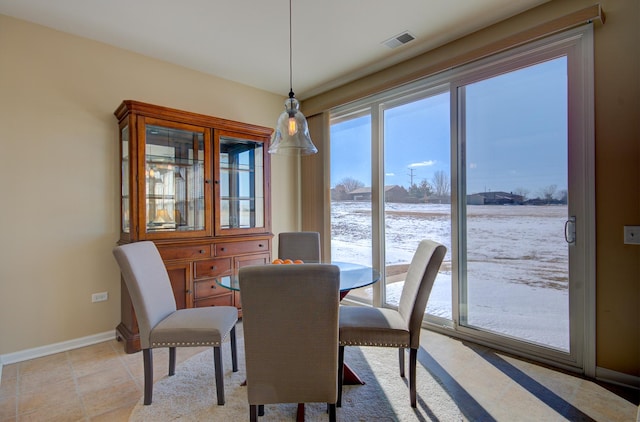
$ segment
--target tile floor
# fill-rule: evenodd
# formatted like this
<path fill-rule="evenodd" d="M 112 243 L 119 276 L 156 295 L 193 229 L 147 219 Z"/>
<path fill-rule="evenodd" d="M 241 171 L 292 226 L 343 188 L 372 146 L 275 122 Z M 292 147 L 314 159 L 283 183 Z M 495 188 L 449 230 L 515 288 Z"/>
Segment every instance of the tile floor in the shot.
<path fill-rule="evenodd" d="M 603 385 L 505 355 L 484 347 L 425 331 L 421 338 L 424 349 L 419 354 L 419 362 L 439 379 L 469 421 L 540 421 L 539 415 L 544 415 L 547 421 L 550 407 L 558 421 L 608 421 L 635 422 L 640 396 L 639 391 Z M 0 386 L 0 421 L 127 421 L 132 410 L 142 396 L 143 382 L 142 358 L 141 353 L 126 355 L 120 343 L 112 339 L 106 342 L 49 356 L 4 366 Z M 156 349 L 154 353 L 154 375 L 156 379 L 166 376 L 168 353 L 166 349 Z M 178 352 L 178 364 L 205 349 L 201 348 L 180 348 Z M 418 398 L 427 402 L 429 398 Z"/>

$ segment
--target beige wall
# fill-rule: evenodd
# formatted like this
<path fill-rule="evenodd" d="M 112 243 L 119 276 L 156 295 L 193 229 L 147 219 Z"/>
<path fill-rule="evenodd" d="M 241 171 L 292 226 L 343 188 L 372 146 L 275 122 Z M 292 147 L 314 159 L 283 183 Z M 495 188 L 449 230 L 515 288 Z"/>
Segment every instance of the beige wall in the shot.
<path fill-rule="evenodd" d="M 132 99 L 264 126 L 272 126 L 282 110 L 284 97 L 189 70 L 101 44 L 0 15 L 0 181 L 0 231 L 2 250 L 0 254 L 0 355 L 114 330 L 119 321 L 120 303 L 119 271 L 110 251 L 119 237 L 119 179 L 117 125 L 113 112 L 123 99 Z M 281 157 L 272 157 L 273 232 L 297 228 L 297 183 L 292 163 Z M 91 304 L 91 293 L 109 291 L 109 301 Z"/>
<path fill-rule="evenodd" d="M 605 0 L 600 2 L 606 14 L 606 24 L 595 31 L 596 165 L 596 305 L 597 366 L 640 377 L 640 245 L 623 245 L 623 225 L 640 225 L 640 2 L 636 0 Z"/>

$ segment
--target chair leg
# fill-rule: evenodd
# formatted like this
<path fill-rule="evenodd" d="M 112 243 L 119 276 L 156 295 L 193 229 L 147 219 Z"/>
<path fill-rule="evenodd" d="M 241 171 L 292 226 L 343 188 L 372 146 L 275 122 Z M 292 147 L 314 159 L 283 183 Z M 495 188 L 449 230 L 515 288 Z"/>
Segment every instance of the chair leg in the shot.
<path fill-rule="evenodd" d="M 329 421 L 332 422 L 336 422 L 336 404 L 331 404 L 330 402 L 329 407 Z"/>
<path fill-rule="evenodd" d="M 150 405 L 152 401 L 153 377 L 153 368 L 152 349 L 148 348 L 149 349 L 143 349 L 143 355 L 144 377 L 144 405 Z"/>
<path fill-rule="evenodd" d="M 237 348 L 236 334 L 236 330 L 235 326 L 231 329 L 230 334 L 231 351 L 232 359 L 232 372 L 238 372 Z"/>
<path fill-rule="evenodd" d="M 174 347 L 169 347 L 169 371 L 168 375 L 172 377 L 175 373 L 176 355 L 176 348 Z"/>
<path fill-rule="evenodd" d="M 409 370 L 409 374 L 410 394 L 411 407 L 416 408 L 416 365 L 418 349 L 410 348 Z"/>
<path fill-rule="evenodd" d="M 250 405 L 250 422 L 257 422 L 258 415 L 257 412 L 257 405 Z"/>
<path fill-rule="evenodd" d="M 401 347 L 400 349 L 399 347 L 399 359 L 400 375 L 403 379 L 405 376 L 405 349 Z"/>
<path fill-rule="evenodd" d="M 225 405 L 224 391 L 223 368 L 222 363 L 221 348 L 222 347 L 218 346 L 213 348 L 214 350 L 214 358 L 215 378 L 217 397 L 217 405 Z"/>
<path fill-rule="evenodd" d="M 338 393 L 336 405 L 337 407 L 341 407 L 342 389 L 344 378 L 344 346 L 339 346 L 338 361 Z"/>

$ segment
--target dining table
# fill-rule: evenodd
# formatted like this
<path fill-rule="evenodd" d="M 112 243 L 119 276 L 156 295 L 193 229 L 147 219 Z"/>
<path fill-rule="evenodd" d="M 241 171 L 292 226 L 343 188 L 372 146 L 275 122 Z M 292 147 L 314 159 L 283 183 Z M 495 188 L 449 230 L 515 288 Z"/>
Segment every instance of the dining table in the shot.
<path fill-rule="evenodd" d="M 372 267 L 356 263 L 337 261 L 333 261 L 329 263 L 338 266 L 340 273 L 340 299 L 342 300 L 351 290 L 368 286 L 377 282 L 380 278 L 380 272 Z M 240 288 L 238 279 L 229 275 L 223 275 L 216 278 L 216 283 L 222 287 L 239 292 Z M 303 264 L 265 264 L 268 265 L 305 265 Z"/>
<path fill-rule="evenodd" d="M 380 280 L 380 272 L 372 267 L 356 263 L 340 261 L 331 261 L 330 264 L 335 265 L 340 269 L 340 301 L 352 290 L 368 286 L 373 284 Z M 230 275 L 226 275 L 217 277 L 216 283 L 222 287 L 236 291 L 240 291 L 240 287 L 238 278 Z M 343 384 L 348 385 L 365 384 L 351 368 L 345 363 L 344 368 Z M 305 265 L 304 264 L 265 264 L 268 265 Z"/>
<path fill-rule="evenodd" d="M 373 284 L 380 280 L 380 272 L 372 267 L 356 263 L 340 261 L 331 261 L 330 264 L 335 265 L 340 269 L 340 300 L 342 300 L 351 290 L 368 286 Z M 363 385 L 366 383 L 344 362 L 343 369 L 343 385 Z M 216 283 L 222 287 L 236 291 L 240 291 L 240 286 L 238 278 L 230 275 L 224 275 L 216 278 Z M 304 421 L 304 403 L 299 403 L 297 410 L 297 421 Z M 305 264 L 266 264 L 264 265 L 306 265 Z"/>

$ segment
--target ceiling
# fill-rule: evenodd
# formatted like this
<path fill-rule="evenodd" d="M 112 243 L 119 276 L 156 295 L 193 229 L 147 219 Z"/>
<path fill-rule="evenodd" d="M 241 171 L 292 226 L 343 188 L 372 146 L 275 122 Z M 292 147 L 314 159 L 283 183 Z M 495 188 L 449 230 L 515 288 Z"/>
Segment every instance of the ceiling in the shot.
<path fill-rule="evenodd" d="M 0 0 L 0 13 L 101 42 L 257 88 L 286 96 L 289 90 L 289 2 L 283 0 Z M 303 99 L 412 57 L 511 16 L 548 1 L 540 0 L 294 0 L 292 7 L 292 47 L 293 87 L 297 97 Z M 408 30 L 416 39 L 393 50 L 382 43 Z"/>

